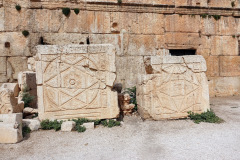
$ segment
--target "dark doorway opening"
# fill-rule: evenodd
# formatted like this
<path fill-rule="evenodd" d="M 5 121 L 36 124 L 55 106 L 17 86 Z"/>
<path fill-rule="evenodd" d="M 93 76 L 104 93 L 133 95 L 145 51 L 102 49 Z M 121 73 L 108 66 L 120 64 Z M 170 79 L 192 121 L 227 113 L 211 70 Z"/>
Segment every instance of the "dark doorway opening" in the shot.
<path fill-rule="evenodd" d="M 195 55 L 196 54 L 196 50 L 192 49 L 171 49 L 170 52 L 171 55 L 174 56 L 178 56 L 191 55 Z"/>

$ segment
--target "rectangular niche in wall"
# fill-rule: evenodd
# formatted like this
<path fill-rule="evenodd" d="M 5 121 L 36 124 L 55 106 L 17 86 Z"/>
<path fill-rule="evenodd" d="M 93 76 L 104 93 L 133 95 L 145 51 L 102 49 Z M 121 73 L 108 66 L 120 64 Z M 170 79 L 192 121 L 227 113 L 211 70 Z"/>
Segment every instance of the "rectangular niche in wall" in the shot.
<path fill-rule="evenodd" d="M 170 54 L 170 55 L 175 56 L 180 56 L 191 55 L 195 55 L 196 54 L 196 50 L 194 49 L 171 49 L 169 50 Z"/>

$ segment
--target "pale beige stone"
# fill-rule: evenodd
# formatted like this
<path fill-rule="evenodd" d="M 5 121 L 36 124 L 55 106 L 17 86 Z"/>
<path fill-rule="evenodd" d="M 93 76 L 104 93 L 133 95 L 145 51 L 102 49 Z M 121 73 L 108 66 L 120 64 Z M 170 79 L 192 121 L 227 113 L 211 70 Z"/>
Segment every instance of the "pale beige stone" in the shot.
<path fill-rule="evenodd" d="M 24 107 L 24 102 L 20 101 L 18 101 L 18 98 L 14 96 L 14 91 L 7 88 L 0 88 L 0 114 L 1 114 L 18 113 L 23 111 Z"/>
<path fill-rule="evenodd" d="M 16 143 L 21 141 L 23 137 L 22 136 L 22 113 L 19 113 L 15 114 L 0 114 L 0 143 Z"/>
<path fill-rule="evenodd" d="M 240 91 L 240 77 L 214 77 L 209 79 L 209 85 L 210 97 L 217 97 L 230 96 L 239 95 Z"/>
<path fill-rule="evenodd" d="M 185 56 L 181 57 L 167 56 L 162 58 L 164 59 L 159 64 L 163 72 L 156 74 L 151 74 L 143 75 L 139 76 L 139 82 L 137 88 L 137 94 L 138 110 L 141 116 L 146 119 L 152 119 L 156 120 L 165 119 L 172 119 L 183 118 L 188 116 L 188 111 L 192 111 L 198 113 L 204 112 L 210 109 L 209 100 L 209 95 L 208 84 L 207 79 L 205 74 L 206 68 L 206 62 L 202 56 Z"/>
<path fill-rule="evenodd" d="M 18 73 L 22 71 L 26 71 L 27 69 L 27 57 L 11 57 L 7 59 L 8 65 L 9 65 L 8 68 L 9 71 L 7 72 L 11 74 L 7 76 L 11 77 L 12 79 L 16 79 L 17 81 L 18 77 Z"/>
<path fill-rule="evenodd" d="M 87 129 L 94 129 L 94 122 L 87 122 L 89 123 L 85 123 L 81 126 L 83 126 Z"/>
<path fill-rule="evenodd" d="M 29 127 L 31 131 L 37 131 L 40 127 L 40 121 L 35 119 L 24 119 L 22 120 L 23 126 Z"/>
<path fill-rule="evenodd" d="M 65 121 L 67 122 L 63 122 L 61 125 L 61 131 L 69 132 L 73 131 L 74 127 L 76 126 L 76 122 L 72 121 Z"/>
<path fill-rule="evenodd" d="M 52 46 L 38 46 L 38 53 L 40 56 L 41 69 L 36 71 L 42 71 L 43 81 L 38 87 L 39 88 L 38 95 L 39 119 L 68 119 L 82 117 L 93 119 L 101 119 L 116 118 L 119 113 L 117 98 L 117 92 L 110 91 L 116 78 L 115 55 L 115 48 L 111 45 L 70 45 L 58 46 L 54 45 Z"/>
<path fill-rule="evenodd" d="M 20 89 L 17 83 L 5 83 L 3 84 L 2 84 L 1 88 L 4 88 L 9 89 L 13 91 L 14 97 L 18 97 L 19 95 Z"/>
<path fill-rule="evenodd" d="M 120 103 L 123 105 L 120 106 L 125 116 L 126 115 L 131 115 L 132 111 L 135 106 L 134 104 L 130 104 L 131 97 L 130 96 L 128 93 L 124 94 L 123 97 L 122 101 L 124 102 Z"/>

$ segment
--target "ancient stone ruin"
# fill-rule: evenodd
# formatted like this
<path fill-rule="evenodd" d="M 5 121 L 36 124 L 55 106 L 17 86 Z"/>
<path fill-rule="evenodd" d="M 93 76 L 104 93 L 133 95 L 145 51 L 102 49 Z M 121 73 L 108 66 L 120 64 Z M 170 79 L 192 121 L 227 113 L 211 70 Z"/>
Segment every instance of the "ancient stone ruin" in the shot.
<path fill-rule="evenodd" d="M 59 45 L 53 45 L 51 46 L 37 46 L 38 54 L 38 60 L 36 64 L 38 98 L 39 118 L 42 119 L 68 119 L 82 117 L 93 119 L 104 119 L 117 118 L 119 114 L 118 102 L 117 97 L 117 92 L 110 91 L 116 78 L 115 55 L 115 48 L 111 45 L 65 45 L 61 46 Z"/>
<path fill-rule="evenodd" d="M 206 67 L 206 63 L 203 57 L 195 55 L 196 56 L 177 56 L 179 57 L 171 56 L 158 57 L 154 56 L 150 57 L 150 65 L 152 68 L 152 74 L 139 75 L 139 80 L 137 88 L 137 92 L 138 111 L 143 118 L 147 119 L 151 118 L 155 120 L 183 118 L 187 117 L 189 111 L 197 113 L 205 112 L 210 109 L 209 100 L 209 92 L 207 79 L 205 73 L 207 69 Z"/>
<path fill-rule="evenodd" d="M 120 114 L 131 115 L 135 104 L 130 104 L 130 97 L 114 90 L 114 84 L 120 84 L 124 89 L 136 86 L 136 95 L 139 115 L 143 118 L 156 120 L 186 118 L 189 110 L 199 114 L 210 109 L 209 102 L 209 96 L 231 96 L 240 94 L 240 58 L 239 54 L 240 2 L 236 1 L 220 0 L 123 0 L 122 3 L 116 0 L 28 0 L 0 0 L 0 86 L 0 114 L 8 115 L 23 112 L 24 118 L 34 117 L 38 120 L 53 119 L 70 119 L 74 118 L 105 119 L 118 118 Z M 24 120 L 28 124 L 39 124 L 39 122 Z M 75 126 L 71 123 L 67 130 L 71 130 Z M 27 95 L 24 105 L 23 103 L 23 95 Z M 32 126 L 36 131 L 39 127 Z"/>

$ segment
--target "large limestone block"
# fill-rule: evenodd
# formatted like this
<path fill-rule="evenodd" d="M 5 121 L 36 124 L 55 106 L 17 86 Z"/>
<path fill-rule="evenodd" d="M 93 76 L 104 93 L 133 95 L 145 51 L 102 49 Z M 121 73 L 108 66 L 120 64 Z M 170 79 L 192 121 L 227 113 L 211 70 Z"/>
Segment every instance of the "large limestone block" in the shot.
<path fill-rule="evenodd" d="M 210 97 L 215 97 L 232 96 L 239 95 L 240 91 L 240 77 L 214 77 L 209 79 L 209 85 Z"/>
<path fill-rule="evenodd" d="M 40 128 L 41 124 L 40 126 L 40 121 L 35 119 L 23 119 L 22 122 L 23 122 L 23 126 L 25 126 L 29 127 L 31 131 L 36 131 Z"/>
<path fill-rule="evenodd" d="M 232 8 L 231 2 L 235 2 L 231 0 L 211 0 L 210 2 L 209 0 L 208 6 L 211 7 L 217 7 L 228 8 Z M 236 5 L 236 2 L 235 3 Z"/>
<path fill-rule="evenodd" d="M 2 85 L 4 86 L 0 88 L 0 114 L 1 114 L 18 113 L 23 111 L 24 107 L 24 102 L 18 100 L 18 97 L 15 97 L 14 94 L 14 90 L 11 90 L 15 88 L 8 89 L 10 88 L 5 88 L 4 84 Z"/>
<path fill-rule="evenodd" d="M 23 137 L 22 136 L 22 113 L 19 113 L 15 114 L 0 114 L 0 143 L 16 143 L 21 141 Z"/>
<path fill-rule="evenodd" d="M 5 8 L 5 19 L 4 24 L 6 32 L 7 31 L 20 31 L 26 30 L 31 31 L 32 29 L 31 25 L 32 19 L 32 10 L 23 8 L 22 7 L 21 11 L 17 11 L 14 5 L 14 8 Z"/>
<path fill-rule="evenodd" d="M 7 78 L 8 80 L 7 75 L 7 58 L 5 57 L 0 57 L 0 82 L 7 82 Z"/>
<path fill-rule="evenodd" d="M 240 57 L 238 56 L 220 56 L 220 76 L 227 76 L 229 77 L 240 76 Z"/>
<path fill-rule="evenodd" d="M 237 38 L 230 36 L 211 36 L 211 55 L 217 56 L 216 55 L 233 56 L 237 56 L 238 54 L 238 42 Z"/>
<path fill-rule="evenodd" d="M 83 117 L 93 119 L 102 119 L 115 118 L 118 116 L 119 112 L 117 97 L 117 93 L 110 90 L 116 78 L 115 55 L 115 48 L 111 45 L 65 45 L 61 46 L 57 45 L 48 46 L 37 46 L 39 60 L 37 63 L 38 67 L 37 68 L 38 85 L 38 96 L 39 118 L 41 119 L 69 119 Z"/>
<path fill-rule="evenodd" d="M 27 65 L 27 57 L 9 57 L 8 60 L 8 73 L 11 78 L 16 80 L 18 79 L 18 75 L 21 71 L 25 71 L 28 70 Z"/>
<path fill-rule="evenodd" d="M 200 29 L 200 26 L 201 20 L 199 15 L 193 15 L 195 16 L 187 15 L 181 15 L 175 14 L 173 15 L 167 15 L 165 19 L 165 30 L 168 32 L 186 32 L 190 33 L 193 32 L 198 33 Z"/>
<path fill-rule="evenodd" d="M 207 66 L 207 70 L 206 75 L 209 77 L 218 77 L 219 75 L 219 67 L 220 69 L 219 64 L 219 57 L 217 56 L 210 56 L 206 58 Z"/>
<path fill-rule="evenodd" d="M 140 75 L 138 84 L 137 89 L 137 94 L 138 110 L 141 116 L 146 119 L 152 119 L 156 120 L 167 119 L 171 119 L 184 118 L 188 116 L 188 111 L 192 111 L 198 113 L 204 112 L 210 109 L 209 100 L 208 82 L 205 74 L 206 70 L 206 62 L 202 56 L 184 56 L 182 57 L 166 56 L 162 58 L 152 56 L 151 64 L 155 64 L 155 67 L 159 66 L 158 68 L 162 71 L 155 74 Z"/>
<path fill-rule="evenodd" d="M 21 32 L 1 32 L 0 35 L 1 36 L 0 43 L 0 56 L 31 56 L 31 54 L 28 46 L 30 41 L 29 40 L 29 39 L 23 36 Z"/>

